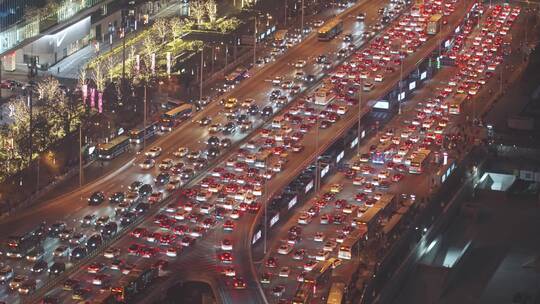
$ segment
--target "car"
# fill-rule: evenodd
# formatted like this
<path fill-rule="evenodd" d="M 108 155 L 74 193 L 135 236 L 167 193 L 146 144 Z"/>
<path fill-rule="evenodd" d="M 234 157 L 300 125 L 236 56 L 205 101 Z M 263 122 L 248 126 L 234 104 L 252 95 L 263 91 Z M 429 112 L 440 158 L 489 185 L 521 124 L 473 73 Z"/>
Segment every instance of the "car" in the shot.
<path fill-rule="evenodd" d="M 95 191 L 88 199 L 88 204 L 91 205 L 98 205 L 102 203 L 105 199 L 105 196 L 103 192 L 101 191 Z"/>
<path fill-rule="evenodd" d="M 71 251 L 70 256 L 71 260 L 79 260 L 86 256 L 88 252 L 87 248 L 84 246 L 79 245 L 79 246 L 74 247 Z"/>
<path fill-rule="evenodd" d="M 338 193 L 342 191 L 343 189 L 343 185 L 341 184 L 332 184 L 330 188 L 330 192 L 334 193 Z"/>
<path fill-rule="evenodd" d="M 306 60 L 299 60 L 295 62 L 294 67 L 297 68 L 301 68 L 305 67 L 306 63 Z"/>
<path fill-rule="evenodd" d="M 198 120 L 198 122 L 200 126 L 205 126 L 209 125 L 212 121 L 212 118 L 210 116 L 206 116 Z"/>
<path fill-rule="evenodd" d="M 286 255 L 290 253 L 292 251 L 293 247 L 291 244 L 287 243 L 284 243 L 280 245 L 278 249 L 278 253 L 282 255 Z"/>
<path fill-rule="evenodd" d="M 319 261 L 324 261 L 328 259 L 330 254 L 330 252 L 325 250 L 322 250 L 318 251 L 315 257 L 316 260 Z"/>
<path fill-rule="evenodd" d="M 310 260 L 305 263 L 304 262 L 303 268 L 305 271 L 309 272 L 313 270 L 318 263 L 317 261 Z"/>
<path fill-rule="evenodd" d="M 294 252 L 293 257 L 293 259 L 296 260 L 301 260 L 305 257 L 306 253 L 304 249 L 298 249 Z"/>
<path fill-rule="evenodd" d="M 62 284 L 64 290 L 75 290 L 79 287 L 81 283 L 77 280 L 73 279 L 66 279 L 68 280 L 64 281 L 63 286 Z"/>
<path fill-rule="evenodd" d="M 269 268 L 276 268 L 278 264 L 277 261 L 277 259 L 273 257 L 268 257 L 265 262 L 265 266 Z"/>
<path fill-rule="evenodd" d="M 218 259 L 223 263 L 232 263 L 233 259 L 233 257 L 231 253 L 227 252 L 224 252 L 218 255 Z"/>
<path fill-rule="evenodd" d="M 155 160 L 150 158 L 146 158 L 148 159 L 144 159 L 139 165 L 141 169 L 148 170 L 154 167 L 155 165 Z"/>
<path fill-rule="evenodd" d="M 144 155 L 150 158 L 155 158 L 161 155 L 162 151 L 162 149 L 161 147 L 153 146 L 155 147 L 151 147 Z"/>
<path fill-rule="evenodd" d="M 176 150 L 178 151 L 173 152 L 173 156 L 177 157 L 175 158 L 180 158 L 184 157 L 189 153 L 189 149 L 186 147 L 180 147 Z"/>
<path fill-rule="evenodd" d="M 115 258 L 119 256 L 121 252 L 120 248 L 107 248 L 103 254 L 105 258 L 111 259 Z"/>
<path fill-rule="evenodd" d="M 90 264 L 86 267 L 87 272 L 93 274 L 99 273 L 105 269 L 105 265 L 102 263 L 98 262 L 94 262 Z"/>
<path fill-rule="evenodd" d="M 272 273 L 270 272 L 264 272 L 261 276 L 261 280 L 259 281 L 263 284 L 269 284 L 271 281 Z"/>
<path fill-rule="evenodd" d="M 366 14 L 364 13 L 360 13 L 356 16 L 356 20 L 360 22 L 363 22 L 365 20 L 366 16 Z"/>
<path fill-rule="evenodd" d="M 60 274 L 65 271 L 66 267 L 65 263 L 61 262 L 56 262 L 52 264 L 48 271 L 51 276 L 55 275 L 55 276 Z"/>
<path fill-rule="evenodd" d="M 8 285 L 11 290 L 17 290 L 21 285 L 27 278 L 26 276 L 22 275 L 16 275 L 9 283 L 9 285 Z"/>
<path fill-rule="evenodd" d="M 323 232 L 316 232 L 314 239 L 314 241 L 319 242 L 323 242 L 325 238 L 325 236 Z"/>
<path fill-rule="evenodd" d="M 246 288 L 246 284 L 244 280 L 240 278 L 236 277 L 234 277 L 233 282 L 233 288 L 236 289 L 244 289 Z"/>
<path fill-rule="evenodd" d="M 125 197 L 125 193 L 123 192 L 114 192 L 109 198 L 109 202 L 111 203 L 118 204 L 124 202 Z"/>
<path fill-rule="evenodd" d="M 231 241 L 228 239 L 223 239 L 221 243 L 221 249 L 224 250 L 229 251 L 233 249 L 232 241 Z"/>
<path fill-rule="evenodd" d="M 285 291 L 285 286 L 283 285 L 276 285 L 272 290 L 272 294 L 276 297 L 282 297 Z"/>
<path fill-rule="evenodd" d="M 31 269 L 32 272 L 35 273 L 42 273 L 48 269 L 48 263 L 45 261 L 40 259 L 34 263 Z"/>
<path fill-rule="evenodd" d="M 290 272 L 291 272 L 289 267 L 285 266 L 283 267 L 281 267 L 278 275 L 280 276 L 278 277 L 283 277 L 288 278 L 290 274 Z"/>
<path fill-rule="evenodd" d="M 59 245 L 53 252 L 53 256 L 56 257 L 65 257 L 69 256 L 69 247 L 68 247 L 64 245 Z"/>

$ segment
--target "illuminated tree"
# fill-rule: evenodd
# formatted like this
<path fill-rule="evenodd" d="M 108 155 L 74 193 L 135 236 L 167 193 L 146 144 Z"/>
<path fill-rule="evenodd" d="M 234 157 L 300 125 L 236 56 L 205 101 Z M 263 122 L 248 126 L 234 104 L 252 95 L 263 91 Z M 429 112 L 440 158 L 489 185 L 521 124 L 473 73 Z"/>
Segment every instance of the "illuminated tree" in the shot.
<path fill-rule="evenodd" d="M 201 0 L 195 0 L 191 2 L 190 3 L 190 12 L 192 16 L 196 19 L 197 25 L 200 25 L 203 19 L 207 12 L 205 3 Z"/>
<path fill-rule="evenodd" d="M 39 100 L 45 102 L 52 102 L 60 98 L 65 94 L 60 88 L 60 84 L 58 80 L 54 77 L 50 76 L 39 82 L 38 83 L 36 89 L 38 96 Z"/>
<path fill-rule="evenodd" d="M 152 27 L 153 32 L 155 32 L 155 33 L 159 39 L 160 43 L 163 43 L 168 34 L 170 33 L 171 29 L 168 21 L 164 18 L 160 18 L 155 21 L 155 22 Z"/>
<path fill-rule="evenodd" d="M 224 20 L 218 23 L 217 27 L 222 33 L 226 33 L 235 30 L 240 24 L 240 20 L 236 18 L 232 17 Z"/>
<path fill-rule="evenodd" d="M 217 5 L 215 1 L 216 0 L 207 0 L 205 3 L 206 11 L 208 15 L 208 17 L 211 23 L 213 23 L 216 21 L 217 17 Z"/>
<path fill-rule="evenodd" d="M 173 17 L 169 22 L 170 29 L 172 34 L 174 38 L 177 38 L 181 36 L 184 32 L 184 28 L 185 24 L 180 18 L 176 17 Z"/>

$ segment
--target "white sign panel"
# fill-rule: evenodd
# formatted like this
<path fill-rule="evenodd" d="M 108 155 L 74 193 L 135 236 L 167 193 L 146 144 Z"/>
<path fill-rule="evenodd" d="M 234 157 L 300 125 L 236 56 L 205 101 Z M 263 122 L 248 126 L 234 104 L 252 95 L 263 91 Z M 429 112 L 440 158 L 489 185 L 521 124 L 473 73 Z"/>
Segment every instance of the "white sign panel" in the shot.
<path fill-rule="evenodd" d="M 261 238 L 262 234 L 261 230 L 259 230 L 253 237 L 252 244 L 254 244 Z"/>
<path fill-rule="evenodd" d="M 314 185 L 314 183 L 312 179 L 309 184 L 308 182 L 308 186 L 307 184 L 305 188 L 305 193 L 309 192 L 312 189 Z"/>
<path fill-rule="evenodd" d="M 321 174 L 321 178 L 325 176 L 329 171 L 329 165 L 326 166 L 326 167 L 322 169 Z"/>
<path fill-rule="evenodd" d="M 425 72 L 422 72 L 420 76 L 420 80 L 424 80 L 427 76 L 427 71 L 423 71 Z"/>
<path fill-rule="evenodd" d="M 357 137 L 351 142 L 350 147 L 350 148 L 354 148 L 358 143 L 359 141 L 358 137 Z M 364 130 L 363 132 L 365 132 Z"/>
<path fill-rule="evenodd" d="M 288 205 L 288 209 L 291 209 L 295 204 L 296 206 L 297 200 L 297 196 L 295 196 L 289 201 Z"/>
<path fill-rule="evenodd" d="M 343 159 L 344 155 L 344 151 L 342 151 L 337 155 L 336 159 L 336 163 L 338 163 Z"/>
<path fill-rule="evenodd" d="M 270 221 L 270 227 L 271 227 L 276 223 L 279 221 L 279 213 L 275 214 L 277 215 L 274 215 Z"/>

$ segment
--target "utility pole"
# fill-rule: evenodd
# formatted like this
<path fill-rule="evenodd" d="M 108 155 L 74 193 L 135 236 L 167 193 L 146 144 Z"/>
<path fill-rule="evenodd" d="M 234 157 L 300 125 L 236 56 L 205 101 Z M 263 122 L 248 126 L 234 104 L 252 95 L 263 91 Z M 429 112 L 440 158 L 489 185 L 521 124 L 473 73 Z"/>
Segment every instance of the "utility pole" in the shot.
<path fill-rule="evenodd" d="M 256 56 L 257 38 L 257 16 L 255 16 L 254 23 L 254 38 L 253 55 L 253 67 L 257 66 L 256 65 Z"/>
<path fill-rule="evenodd" d="M 264 194 L 262 198 L 262 201 L 264 205 L 264 232 L 263 253 L 266 254 L 267 252 L 267 237 L 268 227 L 267 229 L 268 221 L 268 214 L 267 216 L 268 209 L 268 205 L 269 201 L 266 200 L 268 199 L 267 192 L 267 179 L 265 175 L 264 178 Z M 268 168 L 267 167 L 267 157 L 265 160 L 265 172 Z"/>
<path fill-rule="evenodd" d="M 303 39 L 304 33 L 304 0 L 302 0 L 301 3 L 302 7 L 301 8 L 301 36 Z"/>
<path fill-rule="evenodd" d="M 83 168 L 82 163 L 83 159 L 82 142 L 82 120 L 79 126 L 79 187 L 82 188 L 83 180 Z"/>
<path fill-rule="evenodd" d="M 144 93 L 143 118 L 143 150 L 145 149 L 146 145 L 146 133 L 147 115 L 147 84 L 145 84 L 144 89 Z"/>
<path fill-rule="evenodd" d="M 202 100 L 203 96 L 203 80 L 204 62 L 204 46 L 202 46 L 201 50 L 201 54 L 200 71 L 200 77 L 199 96 L 199 100 Z"/>
<path fill-rule="evenodd" d="M 284 23 L 284 27 L 287 27 L 288 10 L 288 0 L 285 0 L 285 14 Z"/>
<path fill-rule="evenodd" d="M 363 82 L 361 77 L 360 79 L 360 88 L 358 96 L 358 117 L 357 136 L 357 151 L 358 157 L 360 154 L 360 146 L 359 141 L 360 143 L 361 129 L 362 107 L 362 100 Z"/>
<path fill-rule="evenodd" d="M 122 10 L 123 31 L 122 44 L 123 44 L 122 53 L 122 80 L 125 81 L 125 66 L 126 56 L 125 52 L 126 44 L 126 31 L 127 19 L 125 15 L 125 10 Z"/>

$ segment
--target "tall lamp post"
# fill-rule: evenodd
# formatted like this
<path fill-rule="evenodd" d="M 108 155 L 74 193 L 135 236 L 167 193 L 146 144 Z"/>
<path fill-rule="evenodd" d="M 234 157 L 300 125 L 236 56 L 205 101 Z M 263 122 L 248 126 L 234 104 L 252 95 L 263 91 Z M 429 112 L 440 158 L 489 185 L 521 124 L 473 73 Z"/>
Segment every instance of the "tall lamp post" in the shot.
<path fill-rule="evenodd" d="M 257 15 L 255 15 L 254 24 L 254 38 L 253 55 L 253 67 L 257 66 L 256 65 L 256 57 L 257 39 L 257 35 L 258 31 L 257 26 Z"/>
<path fill-rule="evenodd" d="M 362 107 L 362 97 L 363 85 L 363 81 L 361 77 L 360 80 L 360 88 L 358 96 L 358 117 L 357 136 L 357 151 L 358 157 L 360 154 L 360 146 L 359 141 L 360 143 L 361 129 Z"/>

